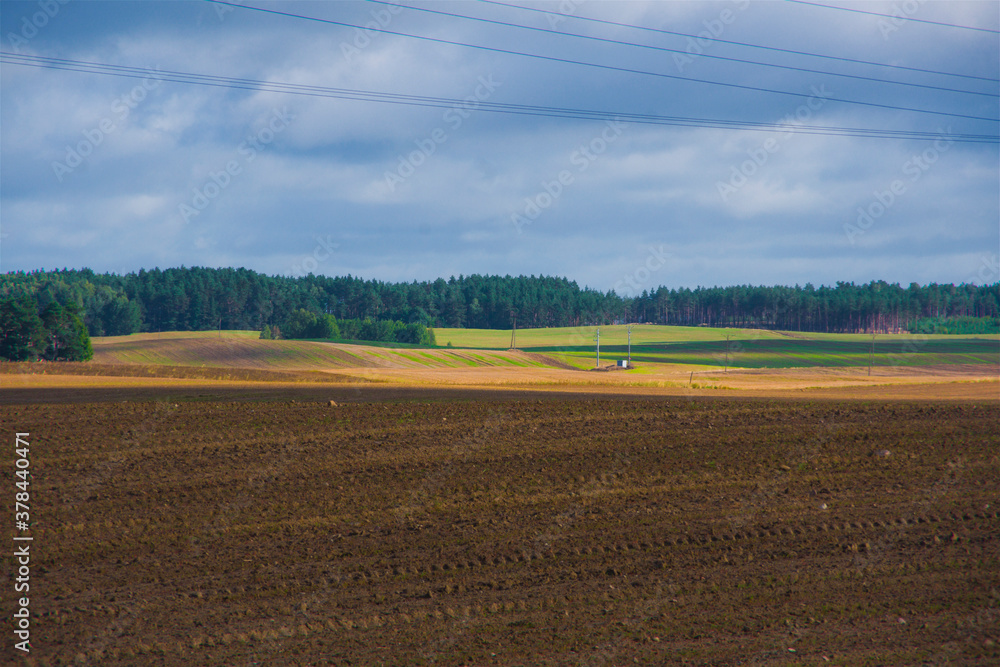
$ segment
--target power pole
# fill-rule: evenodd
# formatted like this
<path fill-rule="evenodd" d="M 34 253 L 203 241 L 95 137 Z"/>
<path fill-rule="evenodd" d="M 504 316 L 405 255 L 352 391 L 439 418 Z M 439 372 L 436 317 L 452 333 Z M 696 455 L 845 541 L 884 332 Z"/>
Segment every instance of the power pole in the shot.
<path fill-rule="evenodd" d="M 510 349 L 512 350 L 516 349 L 516 311 L 511 310 L 512 326 L 512 336 Z"/>
<path fill-rule="evenodd" d="M 872 335 L 870 351 L 869 357 L 868 372 L 868 376 L 870 376 L 872 367 L 875 342 L 876 333 L 873 331 Z"/>
<path fill-rule="evenodd" d="M 631 338 L 632 324 L 627 325 L 628 343 L 627 367 L 631 367 Z"/>
<path fill-rule="evenodd" d="M 726 333 L 726 346 L 725 365 L 724 372 L 727 373 L 728 371 L 728 359 L 730 347 L 730 343 L 731 333 Z"/>
<path fill-rule="evenodd" d="M 600 330 L 598 326 L 596 333 L 596 367 L 599 368 L 600 366 Z"/>

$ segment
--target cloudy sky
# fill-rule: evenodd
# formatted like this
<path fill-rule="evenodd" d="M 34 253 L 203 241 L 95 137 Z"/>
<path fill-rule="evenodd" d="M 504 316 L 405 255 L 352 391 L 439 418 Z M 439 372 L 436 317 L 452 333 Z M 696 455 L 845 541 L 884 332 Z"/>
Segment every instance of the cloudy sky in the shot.
<path fill-rule="evenodd" d="M 995 2 L 798 2 L 757 0 L 628 2 L 505 0 L 501 2 L 247 2 L 121 2 L 5 1 L 1 4 L 3 58 L 0 103 L 0 271 L 85 267 L 118 273 L 159 266 L 243 266 L 269 274 L 321 273 L 401 282 L 476 273 L 566 276 L 588 287 L 628 294 L 644 287 L 857 282 L 993 282 L 1000 279 L 1000 176 L 998 172 L 999 5 Z"/>

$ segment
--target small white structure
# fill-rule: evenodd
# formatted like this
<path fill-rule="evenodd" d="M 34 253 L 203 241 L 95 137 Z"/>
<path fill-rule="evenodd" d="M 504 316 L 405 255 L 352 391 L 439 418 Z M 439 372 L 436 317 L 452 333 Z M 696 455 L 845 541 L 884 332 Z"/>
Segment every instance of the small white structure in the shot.
<path fill-rule="evenodd" d="M 620 360 L 617 362 L 617 366 L 623 368 L 628 368 L 629 366 L 629 361 L 627 360 Z"/>

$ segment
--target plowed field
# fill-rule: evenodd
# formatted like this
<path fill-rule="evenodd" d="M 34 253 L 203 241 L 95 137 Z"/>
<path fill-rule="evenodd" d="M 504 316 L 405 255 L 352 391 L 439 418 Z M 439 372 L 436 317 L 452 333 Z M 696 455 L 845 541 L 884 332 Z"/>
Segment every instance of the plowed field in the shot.
<path fill-rule="evenodd" d="M 519 398 L 379 402 L 169 401 L 5 405 L 3 432 L 29 431 L 32 450 L 32 651 L 29 664 L 172 665 L 408 665 L 843 664 L 998 664 L 1000 633 L 1000 406 L 994 401 L 954 403 L 563 397 L 524 394 Z M 0 656 L 14 655 L 9 632 Z M 3 469 L 15 469 L 8 451 Z"/>

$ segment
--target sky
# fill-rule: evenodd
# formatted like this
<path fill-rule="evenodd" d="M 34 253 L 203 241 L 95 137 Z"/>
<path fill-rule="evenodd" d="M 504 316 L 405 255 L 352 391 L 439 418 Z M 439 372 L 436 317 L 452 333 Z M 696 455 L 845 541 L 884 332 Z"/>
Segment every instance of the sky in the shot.
<path fill-rule="evenodd" d="M 401 282 L 475 274 L 562 276 L 587 287 L 628 297 L 656 287 L 862 283 L 993 283 L 1000 279 L 1000 104 L 1000 4 L 992 1 L 793 2 L 778 0 L 669 1 L 335 2 L 120 2 L 3 0 L 0 11 L 0 180 L 0 271 L 75 268 L 117 273 L 181 266 L 244 267 L 271 275 L 319 274 Z M 60 69 L 40 58 L 128 67 L 135 78 L 95 73 L 93 64 Z"/>

